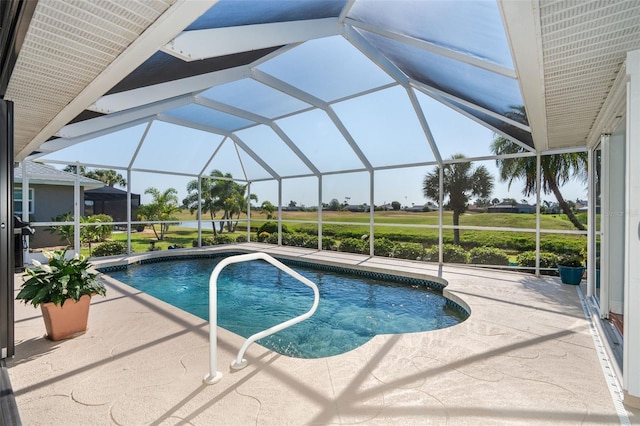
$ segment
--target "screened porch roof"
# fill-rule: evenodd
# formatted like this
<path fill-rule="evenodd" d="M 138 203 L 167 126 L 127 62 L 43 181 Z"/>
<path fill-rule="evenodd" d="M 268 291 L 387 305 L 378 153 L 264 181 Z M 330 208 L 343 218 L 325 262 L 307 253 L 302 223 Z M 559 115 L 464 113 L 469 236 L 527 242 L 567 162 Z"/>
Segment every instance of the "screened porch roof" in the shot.
<path fill-rule="evenodd" d="M 528 154 L 586 147 L 614 125 L 625 103 L 618 88 L 623 87 L 625 51 L 640 48 L 640 8 L 637 0 L 609 4 L 597 1 L 574 3 L 502 1 L 367 1 L 361 0 L 257 1 L 249 0 L 74 3 L 40 0 L 36 7 L 5 96 L 16 101 L 16 158 L 39 157 L 46 161 L 200 176 L 216 168 L 250 181 L 442 163 L 459 151 L 469 158 L 491 158 L 489 141 L 461 141 L 447 137 L 442 123 L 458 122 L 483 127 L 510 140 L 518 151 Z"/>

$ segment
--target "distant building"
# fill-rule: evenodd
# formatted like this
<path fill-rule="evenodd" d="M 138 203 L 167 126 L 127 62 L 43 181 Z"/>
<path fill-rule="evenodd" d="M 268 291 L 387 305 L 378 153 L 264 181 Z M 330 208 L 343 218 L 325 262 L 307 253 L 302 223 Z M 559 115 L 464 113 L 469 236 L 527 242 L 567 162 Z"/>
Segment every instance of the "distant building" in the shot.
<path fill-rule="evenodd" d="M 499 203 L 501 204 L 494 205 L 487 208 L 487 213 L 536 213 L 536 206 L 527 204 L 518 203 L 514 204 L 506 203 Z"/>
<path fill-rule="evenodd" d="M 127 191 L 107 186 L 100 188 L 86 190 L 84 194 L 84 210 L 86 216 L 100 214 L 105 214 L 111 216 L 115 222 L 123 222 L 127 221 Z M 131 217 L 133 221 L 137 220 L 136 214 L 137 210 L 140 205 L 140 195 L 131 193 Z"/>

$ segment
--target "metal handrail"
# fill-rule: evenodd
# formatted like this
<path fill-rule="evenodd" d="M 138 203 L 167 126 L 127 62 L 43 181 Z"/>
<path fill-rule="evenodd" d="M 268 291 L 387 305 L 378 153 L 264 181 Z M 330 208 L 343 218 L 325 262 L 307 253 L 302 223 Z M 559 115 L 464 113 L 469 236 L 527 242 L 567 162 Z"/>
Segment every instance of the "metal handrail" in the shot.
<path fill-rule="evenodd" d="M 247 363 L 243 356 L 248 347 L 255 341 L 287 328 L 308 318 L 316 311 L 319 303 L 319 291 L 317 285 L 266 253 L 259 252 L 233 256 L 225 258 L 218 263 L 212 272 L 209 283 L 209 307 L 210 341 L 209 374 L 202 380 L 207 384 L 213 384 L 218 382 L 222 377 L 222 373 L 217 370 L 217 280 L 221 270 L 230 264 L 262 259 L 275 266 L 282 271 L 295 278 L 312 289 L 314 293 L 314 301 L 310 310 L 306 313 L 269 328 L 263 331 L 250 336 L 241 347 L 236 358 L 231 364 L 231 369 L 240 369 L 245 367 Z"/>

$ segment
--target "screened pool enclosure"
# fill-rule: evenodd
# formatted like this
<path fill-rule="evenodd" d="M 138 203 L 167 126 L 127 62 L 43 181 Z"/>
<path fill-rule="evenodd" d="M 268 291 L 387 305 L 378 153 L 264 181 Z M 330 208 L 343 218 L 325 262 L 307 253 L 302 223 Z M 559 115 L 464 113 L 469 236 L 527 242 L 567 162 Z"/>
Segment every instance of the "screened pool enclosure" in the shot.
<path fill-rule="evenodd" d="M 640 317 L 634 308 L 640 301 L 639 237 L 640 145 L 640 8 L 637 0 L 605 1 L 389 1 L 345 0 L 271 1 L 246 0 L 67 1 L 40 0 L 36 2 L 2 2 L 0 96 L 2 123 L 2 215 L 3 225 L 15 213 L 36 229 L 35 237 L 49 235 L 48 228 L 63 232 L 74 251 L 89 251 L 81 229 L 96 230 L 97 205 L 85 204 L 84 191 L 104 185 L 86 175 L 101 169 L 121 174 L 120 219 L 108 223 L 117 228 L 126 251 L 168 248 L 145 225 L 180 230 L 188 239 L 172 246 L 203 246 L 211 243 L 253 241 L 312 248 L 443 263 L 460 262 L 449 256 L 461 249 L 464 263 L 549 273 L 555 263 L 544 253 L 579 255 L 586 266 L 586 293 L 589 305 L 602 319 L 619 318 L 624 322 L 624 352 L 616 372 L 629 403 L 639 405 Z M 12 273 L 13 227 L 2 226 L 1 294 L 7 317 L 0 323 L 3 358 L 12 352 Z M 177 206 L 188 197 L 195 216 L 149 215 L 149 206 L 166 194 Z M 471 250 L 487 248 L 505 251 L 508 263 L 471 260 Z M 211 225 L 222 221 L 234 227 L 215 237 Z M 38 255 L 33 238 L 24 250 L 25 260 Z M 222 186 L 243 189 L 232 197 L 223 197 Z M 173 223 L 201 218 L 187 231 Z M 285 233 L 285 227 L 305 235 L 302 243 Z M 43 162 L 41 173 L 28 174 L 32 162 Z M 273 222 L 270 232 L 257 233 L 266 222 Z M 132 201 L 139 195 L 141 204 L 133 215 Z M 141 247 L 137 239 L 146 232 L 147 246 Z M 260 207 L 267 201 L 276 207 L 272 212 Z M 68 165 L 76 175 L 61 172 Z"/>
<path fill-rule="evenodd" d="M 586 248 L 586 232 L 567 226 L 546 230 L 539 220 L 524 224 L 493 223 L 488 226 L 452 222 L 447 211 L 452 203 L 445 174 L 470 166 L 495 167 L 495 158 L 532 157 L 549 155 L 534 145 L 521 85 L 498 3 L 473 1 L 461 8 L 451 2 L 219 2 L 66 125 L 27 158 L 45 163 L 116 170 L 126 178 L 128 191 L 141 193 L 148 187 L 184 189 L 190 180 L 198 180 L 195 192 L 202 194 L 202 180 L 215 172 L 246 186 L 246 192 L 280 207 L 274 215 L 279 225 L 278 244 L 282 244 L 282 207 L 302 196 L 318 216 L 286 219 L 307 227 L 317 235 L 317 249 L 330 248 L 323 240 L 328 224 L 353 230 L 349 235 L 367 235 L 368 247 L 359 251 L 375 255 L 376 234 L 400 224 L 391 223 L 368 206 L 386 209 L 396 197 L 404 210 L 418 210 L 427 200 L 422 193 L 422 180 L 428 172 L 440 173 L 440 190 L 430 200 L 433 212 L 427 222 L 412 225 L 430 235 L 420 243 L 433 249 L 430 256 L 412 256 L 443 262 L 443 245 L 452 242 L 450 234 L 471 231 L 482 237 L 467 246 L 482 246 L 494 232 L 519 234 L 528 242 L 511 251 L 539 250 L 546 237 L 571 233 Z M 368 221 L 330 218 L 325 211 L 332 200 L 339 200 L 345 209 L 352 203 L 368 213 Z M 240 227 L 256 229 L 267 220 L 245 202 Z M 477 198 L 504 198 L 510 194 L 520 203 L 520 183 L 513 183 L 510 193 L 467 193 L 469 206 Z M 129 230 L 144 224 L 161 222 L 129 216 L 127 221 L 113 223 Z M 65 224 L 81 227 L 82 206 L 80 200 Z M 525 204 L 538 213 L 543 199 L 533 190 Z M 43 220 L 33 223 L 41 232 L 60 224 Z M 198 224 L 198 241 L 211 227 L 210 220 Z M 75 232 L 74 250 L 81 250 L 80 232 Z M 503 142 L 498 152 L 490 146 L 497 137 Z M 528 267 L 540 267 L 538 255 Z M 500 181 L 497 171 L 493 173 L 494 186 Z M 258 237 L 247 231 L 247 241 Z"/>

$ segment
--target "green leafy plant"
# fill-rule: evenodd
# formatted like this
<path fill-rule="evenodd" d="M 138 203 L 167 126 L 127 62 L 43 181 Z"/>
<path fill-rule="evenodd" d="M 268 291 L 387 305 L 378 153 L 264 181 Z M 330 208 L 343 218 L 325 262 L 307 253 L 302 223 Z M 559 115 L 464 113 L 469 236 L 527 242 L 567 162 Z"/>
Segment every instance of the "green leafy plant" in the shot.
<path fill-rule="evenodd" d="M 364 254 L 368 252 L 368 248 L 369 246 L 368 242 L 363 241 L 358 238 L 344 238 L 340 243 L 339 247 L 339 251 L 344 252 L 357 253 Z"/>
<path fill-rule="evenodd" d="M 425 254 L 425 250 L 422 244 L 416 243 L 400 243 L 394 246 L 393 257 L 397 258 L 415 260 L 422 259 Z"/>
<path fill-rule="evenodd" d="M 56 305 L 62 306 L 66 300 L 71 299 L 77 301 L 84 295 L 106 295 L 106 289 L 101 281 L 96 278 L 98 274 L 89 272 L 91 266 L 83 256 L 77 255 L 71 258 L 66 259 L 66 249 L 53 252 L 43 252 L 48 259 L 48 264 L 43 264 L 33 259 L 34 268 L 27 268 L 27 274 L 21 290 L 15 299 L 30 303 L 35 307 L 41 304 L 52 302 Z"/>
<path fill-rule="evenodd" d="M 278 223 L 274 222 L 267 222 L 263 224 L 258 228 L 257 233 L 260 234 L 263 232 L 267 232 L 270 234 L 277 234 L 278 232 Z M 288 233 L 290 232 L 287 227 L 287 226 L 283 224 L 282 227 L 282 233 Z"/>
<path fill-rule="evenodd" d="M 583 267 L 583 259 L 581 256 L 572 254 L 567 254 L 559 257 L 557 263 L 558 266 L 573 267 Z"/>
<path fill-rule="evenodd" d="M 127 252 L 127 244 L 123 242 L 119 241 L 109 241 L 102 243 L 93 250 L 93 256 L 98 257 L 126 254 Z"/>
<path fill-rule="evenodd" d="M 396 244 L 392 241 L 386 238 L 374 238 L 374 255 L 379 256 L 388 257 L 392 257 Z"/>
<path fill-rule="evenodd" d="M 490 247 L 482 246 L 484 247 L 475 247 L 469 251 L 469 263 L 474 264 L 497 265 L 509 265 L 509 259 L 507 254 L 502 250 L 498 248 Z"/>

